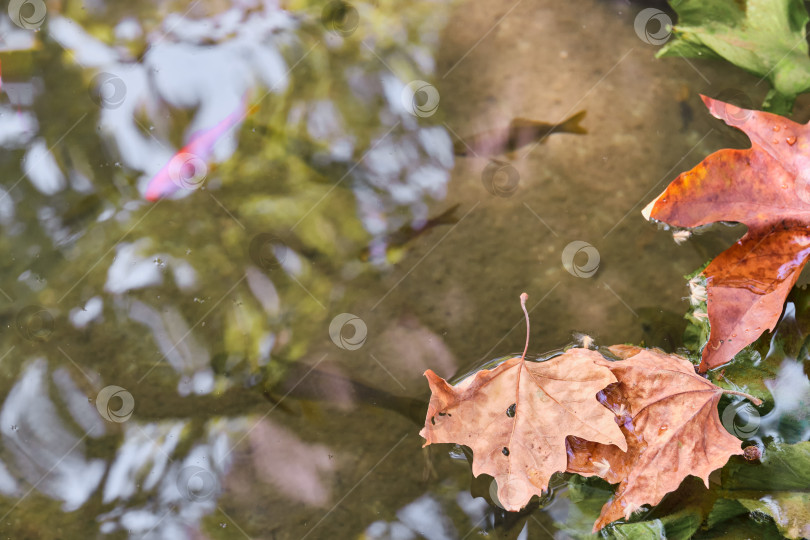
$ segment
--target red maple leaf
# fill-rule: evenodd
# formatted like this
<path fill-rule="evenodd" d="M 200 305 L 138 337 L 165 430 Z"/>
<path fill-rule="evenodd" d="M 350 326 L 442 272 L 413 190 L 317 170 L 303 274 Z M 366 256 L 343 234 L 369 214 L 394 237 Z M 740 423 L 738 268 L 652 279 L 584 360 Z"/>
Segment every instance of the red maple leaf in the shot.
<path fill-rule="evenodd" d="M 749 229 L 742 238 L 712 261 L 703 272 L 706 279 L 707 304 L 711 333 L 703 352 L 699 370 L 703 372 L 726 363 L 767 329 L 771 332 L 778 321 L 786 297 L 810 256 L 810 127 L 771 113 L 742 109 L 727 103 L 701 96 L 712 115 L 745 132 L 752 142 L 750 149 L 724 149 L 711 154 L 693 169 L 678 176 L 643 212 L 644 216 L 676 226 L 690 228 L 721 221 L 744 223 Z"/>

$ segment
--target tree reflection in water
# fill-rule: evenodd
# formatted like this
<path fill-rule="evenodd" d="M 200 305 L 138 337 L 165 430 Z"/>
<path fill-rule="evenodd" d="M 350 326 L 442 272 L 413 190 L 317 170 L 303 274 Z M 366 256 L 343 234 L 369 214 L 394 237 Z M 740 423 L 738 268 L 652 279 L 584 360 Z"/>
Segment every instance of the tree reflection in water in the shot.
<path fill-rule="evenodd" d="M 316 439 L 311 428 L 291 430 L 289 414 L 267 400 L 292 364 L 315 364 L 333 309 L 347 301 L 345 284 L 370 272 L 355 256 L 370 240 L 377 258 L 386 251 L 379 238 L 413 219 L 426 219 L 428 200 L 443 197 L 453 159 L 450 138 L 439 120 L 403 100 L 410 81 L 432 78 L 432 52 L 448 6 L 441 2 L 405 6 L 357 4 L 358 17 L 321 22 L 321 5 L 302 5 L 292 13 L 273 3 L 247 0 L 232 4 L 99 6 L 92 11 L 69 1 L 49 8 L 40 31 L 20 29 L 2 17 L 4 102 L 0 103 L 0 142 L 9 158 L 0 163 L 6 181 L 0 193 L 1 250 L 4 255 L 2 292 L 10 304 L 4 313 L 0 472 L 2 531 L 15 537 L 87 538 L 99 534 L 153 538 L 239 537 L 237 530 L 307 530 L 340 498 L 347 440 Z M 148 182 L 196 132 L 207 130 L 235 110 L 247 95 L 251 111 L 200 159 L 204 180 L 181 188 L 172 199 L 149 204 L 142 198 Z M 383 433 L 369 448 L 390 448 L 389 436 Z M 362 457 L 376 461 L 386 450 Z"/>

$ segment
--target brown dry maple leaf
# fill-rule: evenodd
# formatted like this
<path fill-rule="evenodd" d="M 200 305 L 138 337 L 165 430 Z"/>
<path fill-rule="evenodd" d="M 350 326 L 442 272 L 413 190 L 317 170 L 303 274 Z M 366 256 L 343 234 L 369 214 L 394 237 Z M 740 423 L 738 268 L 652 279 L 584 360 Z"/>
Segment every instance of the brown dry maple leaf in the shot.
<path fill-rule="evenodd" d="M 728 362 L 743 348 L 757 339 L 764 329 L 772 330 L 779 318 L 786 296 L 795 283 L 810 254 L 810 127 L 770 113 L 742 109 L 701 95 L 712 115 L 745 132 L 752 141 L 751 148 L 742 150 L 724 149 L 710 155 L 693 169 L 678 176 L 643 212 L 644 216 L 680 227 L 690 228 L 720 221 L 740 222 L 748 226 L 748 232 L 736 243 L 713 260 L 703 273 L 707 280 L 708 310 L 711 334 L 702 354 L 701 373 Z"/>
<path fill-rule="evenodd" d="M 585 349 L 571 349 L 559 357 L 540 363 L 525 360 L 526 349 L 523 356 L 510 359 L 491 370 L 482 370 L 453 386 L 429 370 L 425 372 L 432 392 L 424 428 L 419 432 L 426 440 L 424 446 L 434 443 L 455 443 L 469 446 L 473 452 L 472 472 L 476 476 L 485 473 L 494 477 L 498 486 L 498 499 L 506 510 L 517 511 L 527 504 L 534 494 L 540 495 L 547 487 L 552 474 L 566 470 L 566 436 L 574 435 L 627 450 L 627 443 L 611 412 L 596 400 L 596 394 L 616 380 L 599 353 Z M 526 293 L 521 298 L 524 313 Z M 528 343 L 528 319 L 527 315 L 527 347 Z"/>
<path fill-rule="evenodd" d="M 600 393 L 599 399 L 614 412 L 627 439 L 629 450 L 623 453 L 612 446 L 571 438 L 567 471 L 587 476 L 597 475 L 612 483 L 620 483 L 617 492 L 603 507 L 599 518 L 594 525 L 595 532 L 616 519 L 627 518 L 644 504 L 655 505 L 668 493 L 675 490 L 688 475 L 700 477 L 708 485 L 708 474 L 726 463 L 731 455 L 742 454 L 741 441 L 726 431 L 721 423 L 717 410 L 718 401 L 725 391 L 695 373 L 693 364 L 681 357 L 660 351 L 628 346 L 612 346 L 609 350 L 624 360 L 603 362 L 621 382 L 610 386 Z"/>

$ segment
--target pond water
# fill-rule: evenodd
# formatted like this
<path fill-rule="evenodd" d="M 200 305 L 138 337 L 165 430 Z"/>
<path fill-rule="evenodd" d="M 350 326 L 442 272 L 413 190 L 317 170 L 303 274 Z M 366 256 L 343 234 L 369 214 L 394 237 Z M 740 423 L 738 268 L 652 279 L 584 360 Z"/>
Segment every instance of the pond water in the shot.
<path fill-rule="evenodd" d="M 525 334 L 518 296 L 527 291 L 532 322 L 530 350 L 535 357 L 571 344 L 581 332 L 604 344 L 631 342 L 673 349 L 679 345 L 688 292 L 683 277 L 734 241 L 740 228 L 718 228 L 679 246 L 639 212 L 673 178 L 718 148 L 748 145 L 745 137 L 708 117 L 698 97 L 745 89 L 758 105 L 768 86 L 724 63 L 653 58 L 658 46 L 633 27 L 643 4 L 616 1 L 379 1 L 348 4 L 265 0 L 120 3 L 28 0 L 16 20 L 0 16 L 0 172 L 0 227 L 2 327 L 0 337 L 0 533 L 7 538 L 427 538 L 566 538 L 588 533 L 594 516 L 578 510 L 562 487 L 521 515 L 504 515 L 490 498 L 491 479 L 473 479 L 464 452 L 445 444 L 423 449 L 419 433 L 429 397 L 425 369 L 451 379 L 523 349 Z M 585 134 L 555 133 L 494 162 L 484 157 L 453 156 L 453 142 L 525 118 L 556 124 L 583 109 Z M 454 222 L 423 228 L 429 219 L 457 205 Z M 800 100 L 793 118 L 805 122 L 810 109 Z M 146 200 L 156 181 L 167 197 Z"/>

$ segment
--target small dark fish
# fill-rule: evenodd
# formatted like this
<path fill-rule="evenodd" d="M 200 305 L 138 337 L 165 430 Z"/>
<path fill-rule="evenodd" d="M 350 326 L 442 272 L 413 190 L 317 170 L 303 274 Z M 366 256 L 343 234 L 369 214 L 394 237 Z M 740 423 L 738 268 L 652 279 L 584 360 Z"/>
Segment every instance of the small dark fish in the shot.
<path fill-rule="evenodd" d="M 405 225 L 398 230 L 384 238 L 386 253 L 386 259 L 390 264 L 394 264 L 403 258 L 405 252 L 405 248 L 411 241 L 437 226 L 442 225 L 449 225 L 457 223 L 459 220 L 455 213 L 461 204 L 456 204 L 441 214 L 427 221 L 419 227 L 414 227 L 410 225 Z M 370 259 L 371 251 L 369 247 L 365 247 L 359 255 L 360 260 L 367 261 Z"/>
<path fill-rule="evenodd" d="M 459 156 L 492 156 L 511 153 L 533 142 L 544 142 L 545 138 L 553 133 L 587 134 L 587 130 L 578 124 L 585 116 L 587 111 L 580 111 L 559 124 L 552 124 L 520 118 L 514 118 L 508 127 L 482 132 L 466 139 L 457 140 L 454 146 L 454 153 Z"/>
<path fill-rule="evenodd" d="M 679 105 L 679 110 L 682 123 L 682 127 L 681 131 L 683 132 L 687 131 L 694 117 L 694 112 L 689 103 L 690 93 L 689 87 L 685 84 L 680 87 L 677 96 L 677 101 Z"/>

